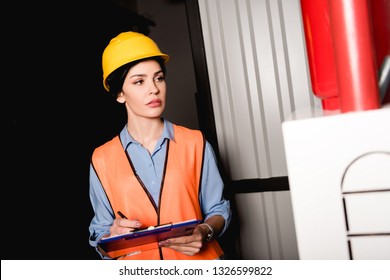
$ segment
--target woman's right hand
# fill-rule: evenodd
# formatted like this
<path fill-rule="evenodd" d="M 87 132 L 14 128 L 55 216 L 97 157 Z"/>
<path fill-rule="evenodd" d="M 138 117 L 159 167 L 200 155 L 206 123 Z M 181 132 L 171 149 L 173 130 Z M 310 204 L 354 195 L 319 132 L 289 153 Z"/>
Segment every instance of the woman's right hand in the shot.
<path fill-rule="evenodd" d="M 136 229 L 140 228 L 142 225 L 142 223 L 138 220 L 133 220 L 122 218 L 116 218 L 113 223 L 113 224 L 110 228 L 110 237 L 116 235 L 128 233 L 133 231 Z"/>

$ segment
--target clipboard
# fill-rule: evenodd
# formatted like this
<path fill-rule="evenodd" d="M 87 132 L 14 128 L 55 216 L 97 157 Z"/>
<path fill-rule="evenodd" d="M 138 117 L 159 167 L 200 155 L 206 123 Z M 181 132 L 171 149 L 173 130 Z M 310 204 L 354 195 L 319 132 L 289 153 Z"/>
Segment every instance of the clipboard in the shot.
<path fill-rule="evenodd" d="M 188 235 L 192 234 L 194 228 L 202 221 L 195 219 L 185 221 L 176 223 L 169 223 L 152 227 L 140 229 L 129 233 L 103 238 L 98 242 L 98 246 L 102 249 L 107 253 L 114 251 L 133 247 L 146 244 L 155 242 L 159 242 L 170 238 Z"/>

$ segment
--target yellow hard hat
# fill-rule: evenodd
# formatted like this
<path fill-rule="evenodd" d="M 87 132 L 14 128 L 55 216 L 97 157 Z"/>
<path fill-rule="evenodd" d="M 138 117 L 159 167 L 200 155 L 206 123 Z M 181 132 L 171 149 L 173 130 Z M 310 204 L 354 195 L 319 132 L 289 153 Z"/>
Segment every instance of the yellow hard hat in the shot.
<path fill-rule="evenodd" d="M 150 57 L 159 56 L 163 57 L 164 63 L 168 63 L 169 57 L 167 54 L 162 53 L 156 43 L 150 38 L 143 34 L 136 32 L 131 31 L 127 32 L 123 32 L 113 38 L 105 49 L 102 56 L 103 80 L 104 88 L 109 92 L 109 88 L 107 84 L 107 77 L 118 68 L 128 63 L 138 60 Z"/>

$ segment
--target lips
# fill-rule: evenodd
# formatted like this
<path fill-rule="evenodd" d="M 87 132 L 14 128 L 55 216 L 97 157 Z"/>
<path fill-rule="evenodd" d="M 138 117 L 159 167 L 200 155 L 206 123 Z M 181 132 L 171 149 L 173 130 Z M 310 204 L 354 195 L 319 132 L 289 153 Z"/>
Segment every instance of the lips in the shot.
<path fill-rule="evenodd" d="M 155 99 L 153 100 L 148 103 L 147 102 L 147 106 L 154 108 L 156 107 L 160 107 L 162 102 L 161 101 L 160 99 Z"/>

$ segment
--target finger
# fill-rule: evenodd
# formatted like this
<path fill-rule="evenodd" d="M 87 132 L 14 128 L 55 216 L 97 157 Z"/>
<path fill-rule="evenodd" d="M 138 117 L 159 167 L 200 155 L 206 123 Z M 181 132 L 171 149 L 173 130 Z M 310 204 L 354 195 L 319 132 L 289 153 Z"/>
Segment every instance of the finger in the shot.
<path fill-rule="evenodd" d="M 203 244 L 201 241 L 194 241 L 186 243 L 181 243 L 173 242 L 172 239 L 170 239 L 163 241 L 159 242 L 159 246 L 162 247 L 162 246 L 172 248 L 176 250 L 185 250 L 189 248 L 194 248 L 198 250 L 202 248 Z"/>
<path fill-rule="evenodd" d="M 174 250 L 187 255 L 191 255 L 191 256 L 197 253 L 199 253 L 200 249 L 201 248 L 189 246 L 167 245 L 169 246 L 164 246 L 170 248 Z"/>
<path fill-rule="evenodd" d="M 130 220 L 122 218 L 118 218 L 117 220 L 116 218 L 117 224 L 119 227 L 132 228 L 138 228 L 142 226 L 142 223 L 140 221 L 136 220 Z"/>
<path fill-rule="evenodd" d="M 194 242 L 201 242 L 202 240 L 202 236 L 200 235 L 194 235 L 193 233 L 193 235 L 177 237 L 168 239 L 165 241 L 167 241 L 171 244 L 188 244 Z"/>

